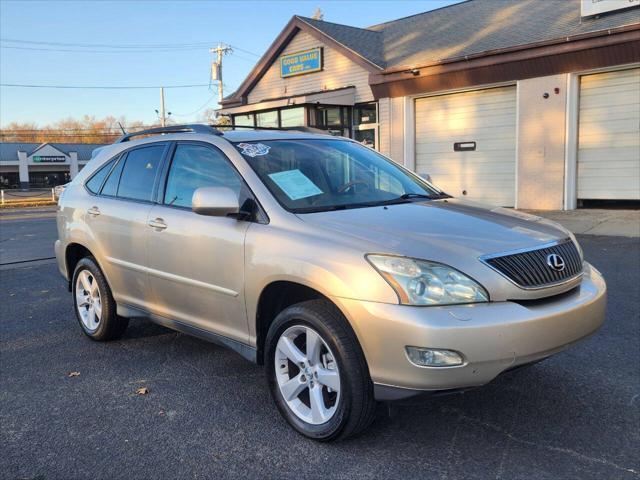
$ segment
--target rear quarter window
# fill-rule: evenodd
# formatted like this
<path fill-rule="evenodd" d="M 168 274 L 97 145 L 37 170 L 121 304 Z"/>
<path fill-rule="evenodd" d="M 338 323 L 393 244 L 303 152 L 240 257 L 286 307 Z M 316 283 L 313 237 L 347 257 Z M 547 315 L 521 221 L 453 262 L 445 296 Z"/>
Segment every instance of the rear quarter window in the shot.
<path fill-rule="evenodd" d="M 111 170 L 116 160 L 117 159 L 113 159 L 108 162 L 96 172 L 93 175 L 85 184 L 86 187 L 91 193 L 98 194 L 103 183 L 105 179 Z"/>

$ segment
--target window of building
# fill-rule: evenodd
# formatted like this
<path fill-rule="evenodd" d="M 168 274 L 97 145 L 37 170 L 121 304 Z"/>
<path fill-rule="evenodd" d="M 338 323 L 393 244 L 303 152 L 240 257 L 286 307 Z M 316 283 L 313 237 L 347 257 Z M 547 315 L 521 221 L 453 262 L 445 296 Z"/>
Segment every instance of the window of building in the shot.
<path fill-rule="evenodd" d="M 354 125 L 368 124 L 377 122 L 377 118 L 376 105 L 374 102 L 369 104 L 358 105 L 353 108 Z"/>
<path fill-rule="evenodd" d="M 274 110 L 275 111 L 261 112 L 256 114 L 256 122 L 257 126 L 261 127 L 265 127 L 278 128 L 278 111 Z"/>
<path fill-rule="evenodd" d="M 141 148 L 131 151 L 127 155 L 120 179 L 119 185 L 117 191 L 117 196 L 129 199 L 147 201 L 151 201 L 152 197 L 154 182 L 157 175 L 165 146 L 163 145 L 156 145 L 148 147 Z"/>
<path fill-rule="evenodd" d="M 280 110 L 281 123 L 281 127 L 289 127 L 304 126 L 305 112 L 304 107 L 298 107 L 294 108 L 289 108 Z"/>
<path fill-rule="evenodd" d="M 243 126 L 254 126 L 254 118 L 253 114 L 248 114 L 244 115 L 235 115 L 234 118 L 234 125 Z"/>
<path fill-rule="evenodd" d="M 99 193 L 101 187 L 105 179 L 111 170 L 116 160 L 114 158 L 101 168 L 87 181 L 85 185 L 87 189 L 91 192 L 95 194 Z"/>
<path fill-rule="evenodd" d="M 198 187 L 226 187 L 232 189 L 239 197 L 242 184 L 240 177 L 223 154 L 216 149 L 200 145 L 191 145 L 185 144 L 177 146 L 168 175 L 164 200 L 164 204 L 183 207 L 191 207 L 193 194 Z"/>

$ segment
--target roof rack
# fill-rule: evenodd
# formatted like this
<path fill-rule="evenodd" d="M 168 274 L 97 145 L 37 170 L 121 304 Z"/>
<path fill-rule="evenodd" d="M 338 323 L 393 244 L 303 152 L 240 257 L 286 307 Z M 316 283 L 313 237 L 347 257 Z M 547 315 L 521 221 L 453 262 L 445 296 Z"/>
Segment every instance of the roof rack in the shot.
<path fill-rule="evenodd" d="M 151 128 L 126 134 L 119 138 L 115 143 L 121 143 L 129 141 L 132 138 L 137 136 L 158 134 L 179 133 L 191 132 L 196 133 L 205 134 L 222 135 L 222 132 L 212 126 L 203 124 L 187 124 L 183 125 L 174 125 L 163 127 Z"/>

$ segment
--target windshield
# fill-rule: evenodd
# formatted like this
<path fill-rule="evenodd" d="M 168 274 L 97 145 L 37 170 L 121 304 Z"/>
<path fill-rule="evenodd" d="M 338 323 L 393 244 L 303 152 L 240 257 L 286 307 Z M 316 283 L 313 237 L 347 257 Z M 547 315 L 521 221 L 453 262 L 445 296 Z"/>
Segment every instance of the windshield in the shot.
<path fill-rule="evenodd" d="M 236 147 L 274 196 L 287 210 L 297 213 L 303 213 L 409 202 L 419 200 L 448 197 L 419 178 L 409 174 L 373 150 L 354 142 L 335 139 L 314 139 L 310 140 L 284 140 L 238 143 Z"/>

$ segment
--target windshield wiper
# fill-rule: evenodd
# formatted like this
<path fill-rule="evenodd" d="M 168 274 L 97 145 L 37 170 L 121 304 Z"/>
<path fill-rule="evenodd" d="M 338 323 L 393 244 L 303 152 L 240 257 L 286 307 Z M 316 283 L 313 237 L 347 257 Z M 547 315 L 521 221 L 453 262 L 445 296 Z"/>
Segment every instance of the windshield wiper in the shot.
<path fill-rule="evenodd" d="M 442 192 L 441 193 L 433 194 L 411 193 L 406 193 L 397 198 L 404 200 L 414 198 L 423 198 L 432 200 L 437 199 L 451 198 L 451 196 Z"/>

